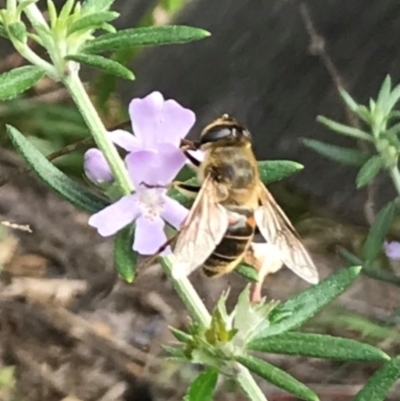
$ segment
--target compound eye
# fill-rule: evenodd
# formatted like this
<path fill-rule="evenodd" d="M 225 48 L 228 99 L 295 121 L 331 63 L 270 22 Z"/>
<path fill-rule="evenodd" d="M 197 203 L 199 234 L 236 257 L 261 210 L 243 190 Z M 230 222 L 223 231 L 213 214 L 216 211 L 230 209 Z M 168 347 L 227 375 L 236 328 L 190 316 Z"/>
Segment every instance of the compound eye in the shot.
<path fill-rule="evenodd" d="M 231 128 L 223 127 L 216 127 L 208 131 L 201 137 L 200 142 L 202 145 L 206 143 L 219 141 L 219 140 L 230 137 L 235 136 L 232 129 Z"/>

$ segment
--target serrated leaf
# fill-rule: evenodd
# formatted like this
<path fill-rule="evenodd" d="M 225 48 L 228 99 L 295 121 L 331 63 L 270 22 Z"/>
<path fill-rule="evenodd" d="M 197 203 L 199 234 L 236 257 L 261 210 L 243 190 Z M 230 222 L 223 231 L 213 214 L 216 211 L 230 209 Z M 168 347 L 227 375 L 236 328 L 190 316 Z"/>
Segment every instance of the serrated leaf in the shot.
<path fill-rule="evenodd" d="M 355 340 L 325 335 L 295 332 L 282 333 L 284 334 L 255 339 L 246 345 L 249 350 L 280 354 L 305 356 L 310 357 L 330 359 L 340 361 L 379 361 L 391 359 L 390 357 L 382 351 L 368 344 L 361 343 Z"/>
<path fill-rule="evenodd" d="M 318 284 L 311 287 L 276 307 L 271 313 L 270 318 L 271 323 L 266 324 L 265 327 L 261 326 L 252 336 L 251 341 L 269 336 L 280 334 L 298 327 L 332 301 L 343 293 L 353 282 L 357 277 L 361 270 L 361 266 L 354 266 L 349 268 L 343 269 L 325 279 Z"/>
<path fill-rule="evenodd" d="M 184 43 L 202 39 L 210 35 L 207 31 L 198 28 L 183 26 L 159 26 L 157 27 L 145 27 L 122 30 L 115 33 L 106 34 L 87 42 L 83 50 L 87 52 L 95 53 L 100 52 L 116 50 L 141 46 L 160 45 Z"/>
<path fill-rule="evenodd" d="M 368 160 L 369 156 L 363 153 L 356 149 L 346 148 L 341 147 L 316 140 L 310 139 L 303 139 L 302 142 L 305 146 L 313 150 L 319 154 L 329 159 L 345 165 L 360 167 Z"/>
<path fill-rule="evenodd" d="M 362 250 L 362 256 L 363 260 L 367 262 L 371 262 L 375 260 L 377 256 L 381 253 L 383 244 L 391 226 L 394 216 L 396 206 L 395 201 L 390 202 L 380 210 L 375 219 L 375 220 L 370 229 Z"/>
<path fill-rule="evenodd" d="M 266 161 L 258 161 L 258 167 L 261 181 L 267 185 L 279 181 L 292 175 L 302 170 L 304 166 L 296 162 L 284 160 L 268 160 Z"/>
<path fill-rule="evenodd" d="M 4 73 L 0 74 L 0 100 L 7 100 L 17 96 L 18 95 L 29 89 L 33 86 L 44 76 L 44 72 L 38 67 L 34 66 L 23 66 Z"/>
<path fill-rule="evenodd" d="M 117 62 L 98 55 L 80 54 L 66 56 L 65 59 L 67 60 L 71 60 L 93 67 L 103 70 L 110 74 L 123 78 L 130 80 L 134 80 L 134 75 L 129 69 L 125 67 L 121 64 Z"/>
<path fill-rule="evenodd" d="M 92 13 L 84 16 L 80 18 L 68 26 L 67 34 L 70 35 L 78 31 L 82 30 L 86 30 L 95 29 L 102 26 L 103 23 L 106 23 L 115 19 L 119 16 L 120 13 L 107 11 L 108 12 L 102 12 Z"/>
<path fill-rule="evenodd" d="M 383 162 L 381 157 L 379 155 L 375 155 L 370 158 L 366 162 L 361 168 L 357 175 L 356 179 L 357 189 L 361 188 L 369 183 L 379 172 L 383 166 Z"/>
<path fill-rule="evenodd" d="M 250 266 L 243 263 L 242 263 L 234 270 L 235 272 L 236 273 L 240 275 L 246 279 L 253 282 L 258 282 L 258 273 L 256 269 Z"/>
<path fill-rule="evenodd" d="M 108 205 L 108 202 L 89 191 L 71 179 L 59 170 L 50 162 L 14 127 L 7 125 L 7 132 L 11 141 L 16 149 L 36 173 L 47 185 L 64 198 L 79 208 L 92 213 L 99 211 Z"/>
<path fill-rule="evenodd" d="M 212 401 L 216 388 L 218 377 L 218 371 L 213 368 L 209 368 L 204 372 L 199 375 L 192 383 L 188 389 L 182 401 Z"/>
<path fill-rule="evenodd" d="M 243 355 L 235 357 L 236 360 L 248 369 L 262 378 L 280 388 L 281 388 L 303 400 L 310 401 L 319 401 L 318 396 L 309 388 L 287 373 L 271 364 L 263 360 L 247 355 Z"/>
<path fill-rule="evenodd" d="M 27 39 L 27 31 L 26 27 L 23 23 L 18 21 L 10 24 L 8 26 L 9 35 L 13 38 L 22 43 L 25 43 Z"/>
<path fill-rule="evenodd" d="M 318 116 L 317 121 L 323 124 L 332 130 L 340 134 L 354 138 L 361 139 L 366 141 L 373 142 L 372 136 L 365 132 L 357 128 L 352 127 L 339 123 L 327 118 L 322 116 Z"/>
<path fill-rule="evenodd" d="M 395 382 L 400 378 L 400 357 L 397 356 L 384 364 L 367 382 L 363 388 L 358 392 L 353 401 L 385 401 L 390 389 Z"/>
<path fill-rule="evenodd" d="M 114 262 L 117 270 L 123 279 L 129 283 L 132 283 L 135 279 L 137 263 L 138 253 L 132 249 L 134 238 L 135 229 L 133 225 L 130 225 L 122 230 L 116 235 L 114 243 Z"/>

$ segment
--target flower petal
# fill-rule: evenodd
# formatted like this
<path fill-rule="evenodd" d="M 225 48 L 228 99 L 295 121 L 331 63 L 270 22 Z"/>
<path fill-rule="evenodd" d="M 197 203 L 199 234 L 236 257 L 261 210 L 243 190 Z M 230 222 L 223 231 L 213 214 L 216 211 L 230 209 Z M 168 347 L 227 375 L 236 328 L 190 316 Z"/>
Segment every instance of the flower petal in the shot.
<path fill-rule="evenodd" d="M 134 250 L 143 255 L 152 255 L 156 253 L 162 245 L 166 243 L 167 239 L 166 235 L 164 231 L 164 221 L 159 217 L 152 220 L 146 218 L 142 216 L 137 219 L 136 223 L 135 240 L 134 238 L 133 250 Z"/>
<path fill-rule="evenodd" d="M 93 182 L 96 184 L 104 182 L 109 182 L 113 181 L 113 175 L 104 155 L 100 150 L 95 148 L 91 148 L 86 151 L 84 155 L 84 168 L 86 176 Z"/>
<path fill-rule="evenodd" d="M 124 130 L 113 130 L 115 131 L 110 131 L 108 134 L 113 143 L 117 144 L 119 146 L 125 150 L 129 152 L 135 151 L 140 149 L 141 147 L 140 141 L 132 134 Z"/>
<path fill-rule="evenodd" d="M 132 124 L 132 128 L 135 135 L 141 143 L 143 148 L 153 148 L 157 143 L 157 138 L 160 134 L 159 127 L 159 116 L 161 115 L 164 102 L 164 98 L 160 92 L 153 92 L 143 98 L 137 98 L 132 100 L 129 106 L 129 112 Z"/>
<path fill-rule="evenodd" d="M 143 182 L 150 185 L 167 185 L 174 179 L 185 163 L 185 158 L 182 152 L 170 144 L 162 144 L 158 151 L 150 150 L 142 150 L 128 154 L 125 160 L 129 174 L 136 188 Z"/>
<path fill-rule="evenodd" d="M 174 100 L 168 100 L 164 103 L 163 114 L 163 119 L 159 121 L 161 126 L 159 131 L 160 142 L 167 142 L 172 144 L 177 147 L 179 147 L 181 139 L 184 138 L 195 123 L 195 114 L 190 110 L 181 106 L 181 105 Z"/>
<path fill-rule="evenodd" d="M 187 209 L 177 201 L 165 195 L 163 196 L 164 204 L 164 209 L 161 216 L 165 221 L 176 229 L 180 229 L 183 222 L 187 216 L 190 211 Z"/>
<path fill-rule="evenodd" d="M 129 109 L 133 131 L 142 144 L 143 148 L 154 148 L 157 143 L 172 143 L 175 147 L 179 147 L 181 139 L 185 137 L 195 122 L 195 114 L 190 110 L 183 107 L 174 100 L 170 100 L 164 101 L 163 95 L 159 92 L 154 92 L 141 99 L 133 99 L 130 104 Z"/>
<path fill-rule="evenodd" d="M 140 210 L 135 200 L 136 196 L 135 194 L 132 195 L 124 196 L 116 202 L 94 214 L 89 219 L 88 224 L 93 227 L 96 228 L 99 234 L 104 237 L 111 236 L 135 220 L 140 215 Z"/>
<path fill-rule="evenodd" d="M 384 249 L 386 254 L 388 258 L 395 260 L 400 260 L 400 243 L 396 241 L 389 242 L 385 241 L 384 244 Z"/>

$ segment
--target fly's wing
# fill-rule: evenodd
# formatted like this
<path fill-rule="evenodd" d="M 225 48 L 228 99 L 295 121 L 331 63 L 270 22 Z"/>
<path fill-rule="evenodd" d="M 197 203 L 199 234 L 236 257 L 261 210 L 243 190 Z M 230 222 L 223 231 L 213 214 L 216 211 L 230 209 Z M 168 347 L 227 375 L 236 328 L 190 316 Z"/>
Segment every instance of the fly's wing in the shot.
<path fill-rule="evenodd" d="M 203 183 L 196 199 L 184 223 L 179 235 L 174 251 L 173 265 L 174 264 L 173 274 L 175 278 L 182 278 L 187 276 L 192 272 L 203 264 L 221 241 L 227 230 L 229 222 L 228 215 L 228 211 L 218 203 L 217 190 L 216 186 L 210 176 L 207 176 Z"/>
<path fill-rule="evenodd" d="M 301 241 L 300 237 L 290 221 L 262 182 L 259 183 L 260 195 L 260 207 L 256 210 L 254 215 L 256 223 L 263 237 L 280 251 L 283 263 L 296 274 L 307 282 L 314 284 L 318 283 L 319 279 L 318 273 L 312 260 Z"/>

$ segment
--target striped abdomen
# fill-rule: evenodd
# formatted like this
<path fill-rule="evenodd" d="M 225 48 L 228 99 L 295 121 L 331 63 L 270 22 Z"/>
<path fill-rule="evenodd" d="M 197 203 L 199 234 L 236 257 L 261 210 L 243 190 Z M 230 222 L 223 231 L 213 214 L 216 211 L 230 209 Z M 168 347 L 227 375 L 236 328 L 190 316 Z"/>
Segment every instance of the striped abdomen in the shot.
<path fill-rule="evenodd" d="M 253 238 L 255 230 L 255 223 L 252 211 L 246 208 L 235 207 L 234 209 L 227 207 L 228 210 L 232 210 L 231 214 L 232 220 L 225 235 L 213 252 L 203 265 L 203 273 L 208 277 L 216 277 L 230 272 L 236 268 L 241 262 Z"/>

